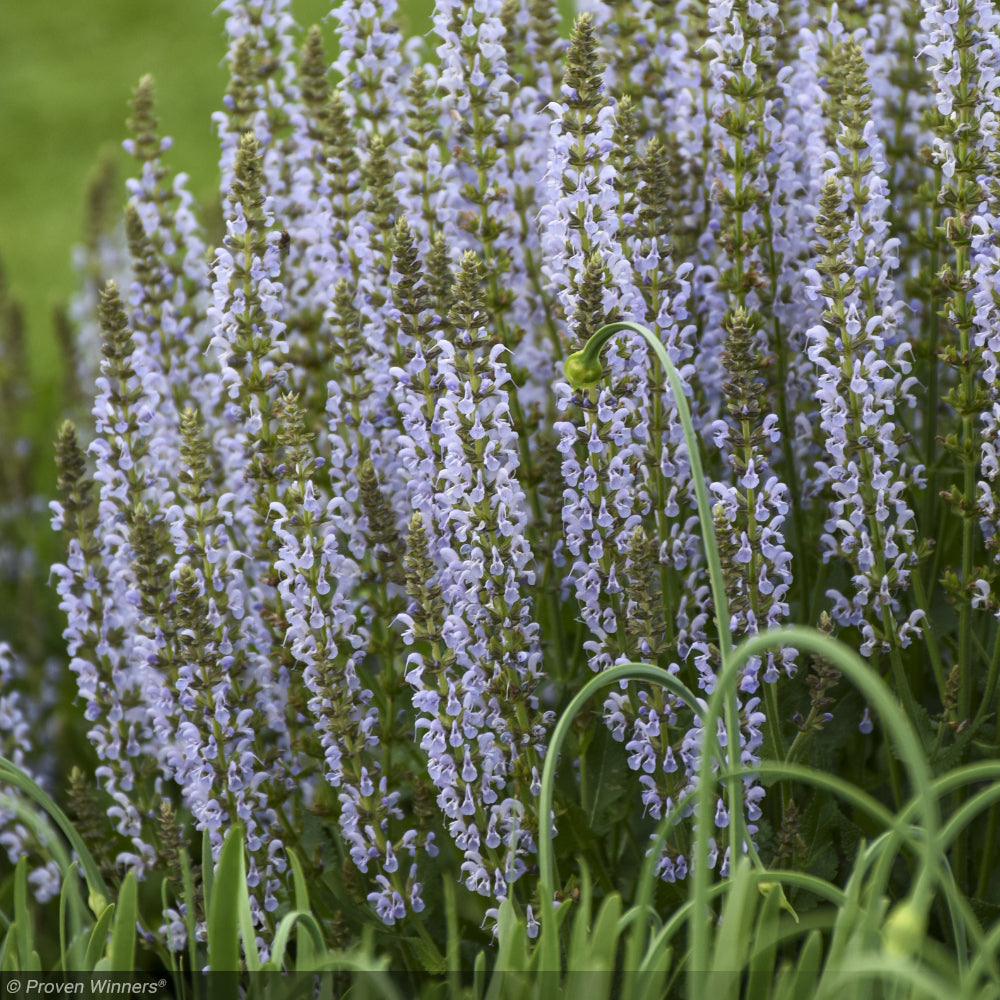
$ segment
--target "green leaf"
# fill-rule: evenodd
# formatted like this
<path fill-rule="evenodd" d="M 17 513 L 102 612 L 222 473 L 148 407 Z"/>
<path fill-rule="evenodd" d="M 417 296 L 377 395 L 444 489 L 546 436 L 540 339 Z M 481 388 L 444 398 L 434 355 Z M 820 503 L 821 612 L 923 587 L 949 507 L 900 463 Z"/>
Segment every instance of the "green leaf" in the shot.
<path fill-rule="evenodd" d="M 757 908 L 758 895 L 754 890 L 747 859 L 741 857 L 736 863 L 723 899 L 720 925 L 716 934 L 711 962 L 713 971 L 722 973 L 727 987 L 739 978 L 733 975 L 741 971 L 745 965 Z M 720 995 L 726 992 L 726 987 L 718 991 Z"/>
<path fill-rule="evenodd" d="M 472 1000 L 483 1000 L 484 995 L 486 988 L 486 952 L 480 951 L 475 958 L 473 969 L 473 977 Z"/>
<path fill-rule="evenodd" d="M 590 967 L 613 973 L 615 966 L 615 960 L 619 942 L 618 925 L 623 910 L 622 899 L 618 893 L 613 893 L 605 899 L 599 912 L 590 938 L 591 952 Z"/>
<path fill-rule="evenodd" d="M 632 805 L 628 784 L 630 773 L 622 746 L 616 742 L 605 726 L 600 725 L 581 759 L 580 778 L 581 789 L 580 796 L 585 828 L 597 837 L 605 834 L 628 815 Z"/>
<path fill-rule="evenodd" d="M 589 871 L 582 861 L 580 865 L 581 873 L 579 895 L 576 911 L 573 915 L 569 947 L 567 955 L 567 965 L 569 969 L 574 969 L 587 955 L 589 947 L 589 933 L 591 920 L 593 889 Z"/>
<path fill-rule="evenodd" d="M 822 966 L 822 938 L 819 930 L 813 930 L 809 935 L 800 953 L 792 983 L 792 996 L 797 999 L 812 997 L 815 993 L 818 976 Z"/>
<path fill-rule="evenodd" d="M 134 972 L 134 965 L 138 900 L 138 888 L 134 872 L 129 872 L 122 885 L 118 898 L 118 902 L 108 950 L 109 972 Z"/>
<path fill-rule="evenodd" d="M 203 831 L 202 840 L 202 889 L 205 912 L 207 914 L 210 907 L 214 880 L 214 864 L 210 833 L 207 828 Z"/>
<path fill-rule="evenodd" d="M 519 920 L 509 899 L 504 899 L 500 905 L 497 920 L 497 947 L 495 972 L 513 973 L 527 971 L 529 960 L 528 942 L 525 924 Z M 499 985 L 497 981 L 501 978 L 494 975 L 490 988 L 489 997 L 494 997 Z"/>
<path fill-rule="evenodd" d="M 212 971 L 235 972 L 240 971 L 240 932 L 244 923 L 243 909 L 250 917 L 245 876 L 242 827 L 236 824 L 226 835 L 215 871 L 207 915 L 207 939 L 208 961 Z M 252 931 L 245 949 L 250 967 L 249 956 L 257 954 Z"/>
<path fill-rule="evenodd" d="M 109 930 L 115 909 L 115 903 L 109 903 L 99 917 L 90 935 L 84 960 L 85 964 L 84 971 L 92 971 L 105 952 Z"/>
<path fill-rule="evenodd" d="M 780 886 L 771 885 L 770 891 L 764 893 L 764 901 L 757 918 L 754 942 L 749 961 L 747 985 L 745 995 L 746 1000 L 769 1000 L 775 969 L 779 919 L 779 911 L 784 896 Z"/>
<path fill-rule="evenodd" d="M 60 897 L 60 933 L 61 953 L 60 970 L 79 970 L 84 968 L 86 943 L 86 905 L 81 896 L 78 880 L 80 869 L 79 862 L 74 860 L 68 867 L 63 876 Z M 69 925 L 69 944 L 65 941 L 64 930 Z"/>
<path fill-rule="evenodd" d="M 190 969 L 197 970 L 200 966 L 197 956 L 196 917 L 196 901 L 193 876 L 189 857 L 186 849 L 182 847 L 180 853 L 180 857 L 185 907 L 184 916 L 188 948 Z"/>
<path fill-rule="evenodd" d="M 407 937 L 402 939 L 407 946 L 412 949 L 421 969 L 431 975 L 443 975 L 447 970 L 447 960 L 434 945 L 432 941 L 427 940 L 420 936 L 416 935 Z"/>
<path fill-rule="evenodd" d="M 33 948 L 33 931 L 31 915 L 28 909 L 27 900 L 27 869 L 28 861 L 27 856 L 23 855 L 18 861 L 15 871 L 14 896 L 14 909 L 15 919 L 14 924 L 17 929 L 16 939 L 18 968 L 23 972 L 29 970 Z"/>
<path fill-rule="evenodd" d="M 305 914 L 311 914 L 307 884 L 301 863 L 296 853 L 288 848 L 287 853 L 293 877 L 293 888 L 296 910 Z M 296 972 L 309 971 L 313 963 L 313 936 L 310 930 L 304 926 L 299 926 L 297 930 L 296 939 Z M 316 946 L 319 951 L 323 951 L 324 943 L 320 934 L 319 942 Z"/>
<path fill-rule="evenodd" d="M 285 915 L 280 922 L 271 945 L 271 956 L 268 962 L 260 967 L 263 972 L 282 972 L 288 944 L 292 932 L 297 930 L 297 943 L 296 972 L 313 972 L 316 962 L 314 956 L 323 954 L 324 942 L 322 931 L 312 914 L 304 911 L 297 910 Z M 309 940 L 308 958 L 303 955 L 300 942 Z"/>
<path fill-rule="evenodd" d="M 0 971 L 7 973 L 17 973 L 18 969 L 16 958 L 17 938 L 18 931 L 16 920 L 9 925 L 0 945 Z"/>

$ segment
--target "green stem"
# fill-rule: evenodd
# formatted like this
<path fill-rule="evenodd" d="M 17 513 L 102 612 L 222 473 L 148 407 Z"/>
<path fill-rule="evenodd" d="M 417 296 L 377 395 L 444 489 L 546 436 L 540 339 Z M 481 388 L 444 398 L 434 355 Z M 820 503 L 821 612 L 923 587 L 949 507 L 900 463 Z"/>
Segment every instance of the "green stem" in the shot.
<path fill-rule="evenodd" d="M 929 624 L 924 628 L 922 633 L 938 691 L 939 699 L 943 703 L 945 699 L 946 680 L 940 651 L 933 626 Z M 916 568 L 911 575 L 912 586 L 918 607 L 926 609 L 930 607 L 929 599 L 920 569 Z M 994 664 L 1000 664 L 1000 633 L 998 633 L 998 641 L 995 647 Z"/>

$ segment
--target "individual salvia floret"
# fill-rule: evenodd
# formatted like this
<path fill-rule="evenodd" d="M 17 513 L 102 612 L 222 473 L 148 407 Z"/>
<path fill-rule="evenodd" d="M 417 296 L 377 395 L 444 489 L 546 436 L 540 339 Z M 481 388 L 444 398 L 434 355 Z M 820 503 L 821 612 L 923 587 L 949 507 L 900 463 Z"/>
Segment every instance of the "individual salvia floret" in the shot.
<path fill-rule="evenodd" d="M 845 92 L 828 110 L 839 122 L 835 166 L 826 173 L 816 225 L 819 281 L 811 283 L 810 294 L 820 293 L 824 304 L 823 323 L 808 330 L 808 356 L 817 369 L 815 396 L 820 405 L 820 423 L 827 458 L 818 464 L 820 486 L 832 492 L 823 540 L 825 561 L 838 555 L 851 565 L 854 593 L 848 597 L 835 590 L 828 591 L 837 623 L 861 629 L 863 656 L 907 645 L 918 632 L 922 611 L 900 618 L 900 601 L 919 556 L 913 515 L 906 490 L 922 470 L 909 471 L 901 458 L 902 433 L 893 418 L 898 408 L 911 401 L 910 348 L 895 331 L 898 306 L 893 297 L 894 242 L 887 234 L 883 146 L 871 127 L 869 91 L 860 48 L 852 42 L 837 46 L 832 55 L 843 64 Z M 894 344 L 893 362 L 885 359 Z"/>
<path fill-rule="evenodd" d="M 535 692 L 541 653 L 528 590 L 534 582 L 533 557 L 525 536 L 526 501 L 517 477 L 518 449 L 510 421 L 507 385 L 511 379 L 501 359 L 505 347 L 489 343 L 483 299 L 484 267 L 472 253 L 466 253 L 457 281 L 451 320 L 453 338 L 440 341 L 436 366 L 444 391 L 436 406 L 433 430 L 440 439 L 442 464 L 437 476 L 444 503 L 436 527 L 440 542 L 432 560 L 409 561 L 411 600 L 424 588 L 440 588 L 441 619 L 433 623 L 403 615 L 407 642 L 435 638 L 431 662 L 413 658 L 406 676 L 413 688 L 422 748 L 428 755 L 428 772 L 438 791 L 438 804 L 457 847 L 463 852 L 462 877 L 469 890 L 501 900 L 527 868 L 527 858 L 535 849 L 536 820 L 530 802 L 538 794 L 540 764 L 552 715 L 541 712 Z M 419 546 L 423 521 L 411 525 L 411 535 Z M 448 649 L 448 670 L 440 651 Z"/>

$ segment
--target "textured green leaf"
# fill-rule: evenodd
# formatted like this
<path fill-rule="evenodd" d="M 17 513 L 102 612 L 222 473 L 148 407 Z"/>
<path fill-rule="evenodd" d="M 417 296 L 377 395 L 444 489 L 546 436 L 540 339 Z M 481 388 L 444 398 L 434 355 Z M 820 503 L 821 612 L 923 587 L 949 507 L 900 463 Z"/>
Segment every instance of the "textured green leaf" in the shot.
<path fill-rule="evenodd" d="M 628 815 L 632 804 L 628 786 L 630 773 L 624 751 L 604 726 L 600 725 L 588 746 L 581 762 L 581 802 L 584 822 L 593 834 L 599 836 L 605 833 Z"/>

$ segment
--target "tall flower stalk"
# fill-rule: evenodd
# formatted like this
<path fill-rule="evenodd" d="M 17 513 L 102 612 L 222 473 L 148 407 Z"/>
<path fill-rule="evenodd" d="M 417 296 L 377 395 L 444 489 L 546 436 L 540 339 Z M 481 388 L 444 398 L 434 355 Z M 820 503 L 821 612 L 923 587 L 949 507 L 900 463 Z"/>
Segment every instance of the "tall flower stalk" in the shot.
<path fill-rule="evenodd" d="M 902 459 L 903 431 L 893 419 L 899 408 L 913 405 L 910 345 L 900 338 L 897 317 L 903 306 L 895 298 L 893 275 L 898 242 L 888 232 L 884 150 L 870 119 L 871 98 L 862 51 L 855 41 L 838 43 L 831 53 L 827 72 L 838 75 L 841 85 L 828 107 L 835 150 L 824 182 L 816 223 L 819 285 L 810 292 L 823 296 L 823 325 L 808 330 L 809 358 L 817 367 L 816 397 L 819 402 L 826 457 L 819 465 L 819 484 L 832 493 L 823 539 L 825 561 L 837 555 L 851 566 L 853 593 L 849 598 L 834 588 L 826 593 L 834 601 L 833 616 L 840 625 L 860 628 L 862 656 L 889 655 L 900 691 L 910 692 L 898 651 L 920 635 L 921 609 L 908 614 L 900 606 L 921 553 L 907 491 L 915 483 L 920 485 L 922 469 L 909 470 Z"/>
<path fill-rule="evenodd" d="M 784 370 L 779 364 L 777 413 L 772 411 L 774 377 L 762 369 L 766 359 L 777 358 L 783 365 L 786 347 L 767 340 L 766 313 L 773 305 L 775 291 L 769 262 L 771 225 L 768 208 L 771 197 L 770 148 L 775 127 L 772 104 L 767 95 L 779 23 L 777 4 L 710 4 L 706 47 L 713 53 L 711 68 L 721 99 L 716 111 L 719 170 L 712 187 L 723 214 L 717 238 L 725 263 L 718 280 L 728 303 L 720 324 L 726 336 L 722 357 L 725 416 L 715 421 L 710 429 L 732 476 L 712 482 L 716 522 L 735 635 L 748 635 L 786 620 L 792 580 L 792 555 L 785 543 L 784 526 L 789 507 L 788 487 L 770 468 L 788 427 L 783 394 Z M 751 712 L 762 679 L 770 753 L 780 758 L 782 715 L 774 685 L 781 673 L 794 674 L 794 651 L 786 650 L 778 657 L 769 653 L 764 661 L 749 659 L 740 688 L 748 698 L 746 711 Z"/>

